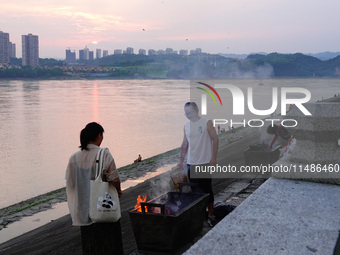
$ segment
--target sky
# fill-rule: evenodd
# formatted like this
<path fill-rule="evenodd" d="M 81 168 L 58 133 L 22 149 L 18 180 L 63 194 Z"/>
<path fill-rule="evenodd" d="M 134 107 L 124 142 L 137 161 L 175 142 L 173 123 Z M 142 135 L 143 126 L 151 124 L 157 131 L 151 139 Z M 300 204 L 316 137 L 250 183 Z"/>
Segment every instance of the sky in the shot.
<path fill-rule="evenodd" d="M 303 53 L 315 53 L 327 51 L 340 51 L 340 0 L 182 0 L 72 0 L 0 0 L 0 31 L 9 33 L 11 42 L 16 43 L 17 57 L 21 58 L 21 35 L 33 34 L 39 36 L 39 54 L 41 58 L 52 58 L 65 59 L 65 50 L 69 48 L 76 51 L 77 57 L 80 49 L 87 47 L 91 50 L 99 49 L 108 50 L 111 55 L 114 49 L 125 49 L 133 46 L 135 54 L 140 49 L 161 49 L 172 48 L 176 50 L 190 50 L 200 48 L 205 52 L 213 54 L 219 53 L 230 54 L 247 54 L 256 52 Z"/>

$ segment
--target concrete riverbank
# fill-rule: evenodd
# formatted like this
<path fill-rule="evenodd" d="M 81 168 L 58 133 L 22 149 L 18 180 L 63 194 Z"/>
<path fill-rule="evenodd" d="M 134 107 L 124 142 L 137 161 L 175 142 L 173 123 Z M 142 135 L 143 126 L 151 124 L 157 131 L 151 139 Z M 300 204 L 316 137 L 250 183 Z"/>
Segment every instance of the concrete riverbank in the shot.
<path fill-rule="evenodd" d="M 340 255 L 340 216 L 339 212 L 340 204 L 340 174 L 339 169 L 340 147 L 340 111 L 339 96 L 318 103 L 304 105 L 310 111 L 312 116 L 306 116 L 295 108 L 290 111 L 287 117 L 298 121 L 300 125 L 290 131 L 296 140 L 296 145 L 291 154 L 286 155 L 272 165 L 278 167 L 300 166 L 298 171 L 280 171 L 271 175 L 276 178 L 270 178 L 243 203 L 224 219 L 206 235 L 193 245 L 185 254 L 189 255 L 210 253 L 218 255 L 223 254 L 239 255 L 254 254 L 268 255 L 277 254 L 308 254 Z"/>
<path fill-rule="evenodd" d="M 81 254 L 80 233 L 79 228 L 71 226 L 71 220 L 69 214 L 43 226 L 1 244 L 0 245 L 0 253 L 9 254 Z M 126 254 L 134 254 L 137 250 L 128 214 L 136 203 L 136 199 L 139 194 L 147 194 L 151 196 L 152 192 L 157 191 L 163 191 L 166 186 L 170 187 L 170 173 L 166 172 L 143 182 L 134 187 L 130 188 L 125 191 L 121 200 L 122 218 L 122 227 L 124 242 L 124 249 Z M 249 129 L 242 129 L 233 134 L 229 133 L 220 134 L 220 147 L 218 157 L 219 164 L 227 164 L 240 165 L 244 164 L 243 151 L 251 144 L 258 143 L 259 136 Z M 173 164 L 179 162 L 179 150 L 176 149 L 145 160 L 143 164 L 136 165 L 132 164 L 120 170 L 121 179 L 134 177 L 156 169 L 167 164 Z M 225 190 L 229 185 L 236 181 L 234 179 L 213 179 L 214 193 L 218 194 Z M 63 188 L 57 194 L 63 197 Z M 42 207 L 42 203 L 35 206 Z M 6 218 L 2 214 L 1 218 Z"/>

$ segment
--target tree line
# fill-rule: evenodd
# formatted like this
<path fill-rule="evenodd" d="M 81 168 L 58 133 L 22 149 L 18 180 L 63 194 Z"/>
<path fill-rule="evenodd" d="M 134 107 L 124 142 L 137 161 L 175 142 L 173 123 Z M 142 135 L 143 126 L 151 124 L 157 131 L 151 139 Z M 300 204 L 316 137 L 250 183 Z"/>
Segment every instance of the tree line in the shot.
<path fill-rule="evenodd" d="M 92 60 L 78 60 L 75 66 L 92 67 L 115 67 L 113 71 L 107 72 L 105 77 L 120 78 L 176 78 L 180 79 L 203 78 L 264 78 L 287 77 L 307 78 L 310 77 L 339 77 L 340 73 L 340 55 L 332 59 L 323 61 L 317 58 L 299 53 L 293 54 L 285 54 L 273 53 L 265 55 L 258 54 L 250 55 L 245 59 L 228 58 L 218 55 L 203 53 L 202 54 L 183 56 L 175 54 L 169 55 L 150 55 L 152 56 L 131 54 L 111 55 L 103 58 Z M 61 68 L 68 65 L 63 61 L 52 59 L 39 59 L 39 62 L 42 67 L 35 68 L 27 67 L 0 69 L 0 78 L 68 78 L 68 72 Z M 19 66 L 21 59 L 11 59 L 12 66 Z M 91 72 L 88 72 L 88 76 L 91 77 Z M 77 72 L 76 68 L 71 72 Z"/>

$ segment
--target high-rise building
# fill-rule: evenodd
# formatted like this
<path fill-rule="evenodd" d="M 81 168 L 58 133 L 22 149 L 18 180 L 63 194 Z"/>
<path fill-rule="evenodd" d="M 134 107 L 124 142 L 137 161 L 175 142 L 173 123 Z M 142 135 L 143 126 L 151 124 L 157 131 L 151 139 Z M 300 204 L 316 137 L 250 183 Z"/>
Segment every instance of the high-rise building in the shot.
<path fill-rule="evenodd" d="M 190 55 L 197 55 L 202 53 L 202 52 L 201 48 L 196 48 L 196 50 L 192 50 L 190 51 Z"/>
<path fill-rule="evenodd" d="M 126 52 L 128 54 L 134 54 L 134 49 L 131 47 L 127 47 Z"/>
<path fill-rule="evenodd" d="M 72 51 L 69 49 L 67 49 L 66 52 L 66 63 L 68 64 L 72 64 L 76 63 L 76 52 Z"/>
<path fill-rule="evenodd" d="M 9 57 L 12 58 L 16 58 L 16 44 L 11 42 L 9 42 Z"/>
<path fill-rule="evenodd" d="M 139 49 L 139 55 L 146 55 L 146 50 L 142 49 Z"/>
<path fill-rule="evenodd" d="M 103 57 L 107 57 L 108 55 L 108 50 L 103 50 Z"/>
<path fill-rule="evenodd" d="M 188 54 L 188 50 L 180 50 L 179 54 L 182 56 L 187 56 Z"/>
<path fill-rule="evenodd" d="M 122 50 L 120 49 L 115 49 L 114 51 L 114 55 L 118 55 L 122 54 Z"/>
<path fill-rule="evenodd" d="M 174 50 L 171 48 L 166 48 L 165 53 L 166 54 L 174 54 Z"/>
<path fill-rule="evenodd" d="M 101 52 L 101 49 L 96 49 L 96 58 L 98 59 L 102 57 L 101 54 L 102 56 Z"/>
<path fill-rule="evenodd" d="M 84 51 L 82 48 L 80 51 L 79 49 L 79 60 L 85 60 L 85 56 Z"/>
<path fill-rule="evenodd" d="M 158 50 L 157 53 L 157 55 L 164 55 L 165 53 L 165 51 L 163 50 Z"/>
<path fill-rule="evenodd" d="M 9 49 L 9 33 L 5 33 L 1 31 L 0 32 L 0 64 L 8 64 L 10 60 Z"/>
<path fill-rule="evenodd" d="M 88 57 L 89 55 L 88 60 L 94 60 L 94 52 L 93 51 L 89 51 L 89 53 Z"/>
<path fill-rule="evenodd" d="M 149 49 L 148 51 L 148 55 L 156 55 L 156 51 L 153 49 Z"/>
<path fill-rule="evenodd" d="M 22 66 L 28 66 L 35 67 L 39 66 L 39 47 L 38 36 L 36 35 L 29 34 L 27 35 L 22 35 Z"/>
<path fill-rule="evenodd" d="M 90 51 L 87 47 L 86 45 L 85 48 L 80 50 L 79 51 L 79 60 L 89 60 L 90 58 Z M 93 55 L 93 52 L 92 53 Z"/>
<path fill-rule="evenodd" d="M 90 52 L 88 48 L 87 47 L 86 45 L 84 49 L 84 54 L 85 60 L 89 60 L 90 54 Z"/>
<path fill-rule="evenodd" d="M 196 50 L 190 50 L 190 55 L 195 55 L 196 54 Z"/>

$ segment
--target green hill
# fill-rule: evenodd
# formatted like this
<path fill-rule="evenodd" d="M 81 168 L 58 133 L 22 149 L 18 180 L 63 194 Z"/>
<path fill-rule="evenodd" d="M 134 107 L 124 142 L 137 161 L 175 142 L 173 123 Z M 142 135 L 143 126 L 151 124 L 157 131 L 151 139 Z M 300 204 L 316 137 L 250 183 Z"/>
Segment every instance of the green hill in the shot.
<path fill-rule="evenodd" d="M 334 77 L 338 76 L 337 72 L 337 68 L 340 68 L 340 56 L 326 61 L 323 61 L 317 58 L 299 53 L 293 54 L 286 54 L 273 53 L 266 55 L 252 55 L 248 56 L 246 60 L 250 61 L 256 66 L 267 64 L 271 65 L 273 68 L 273 77 Z"/>

